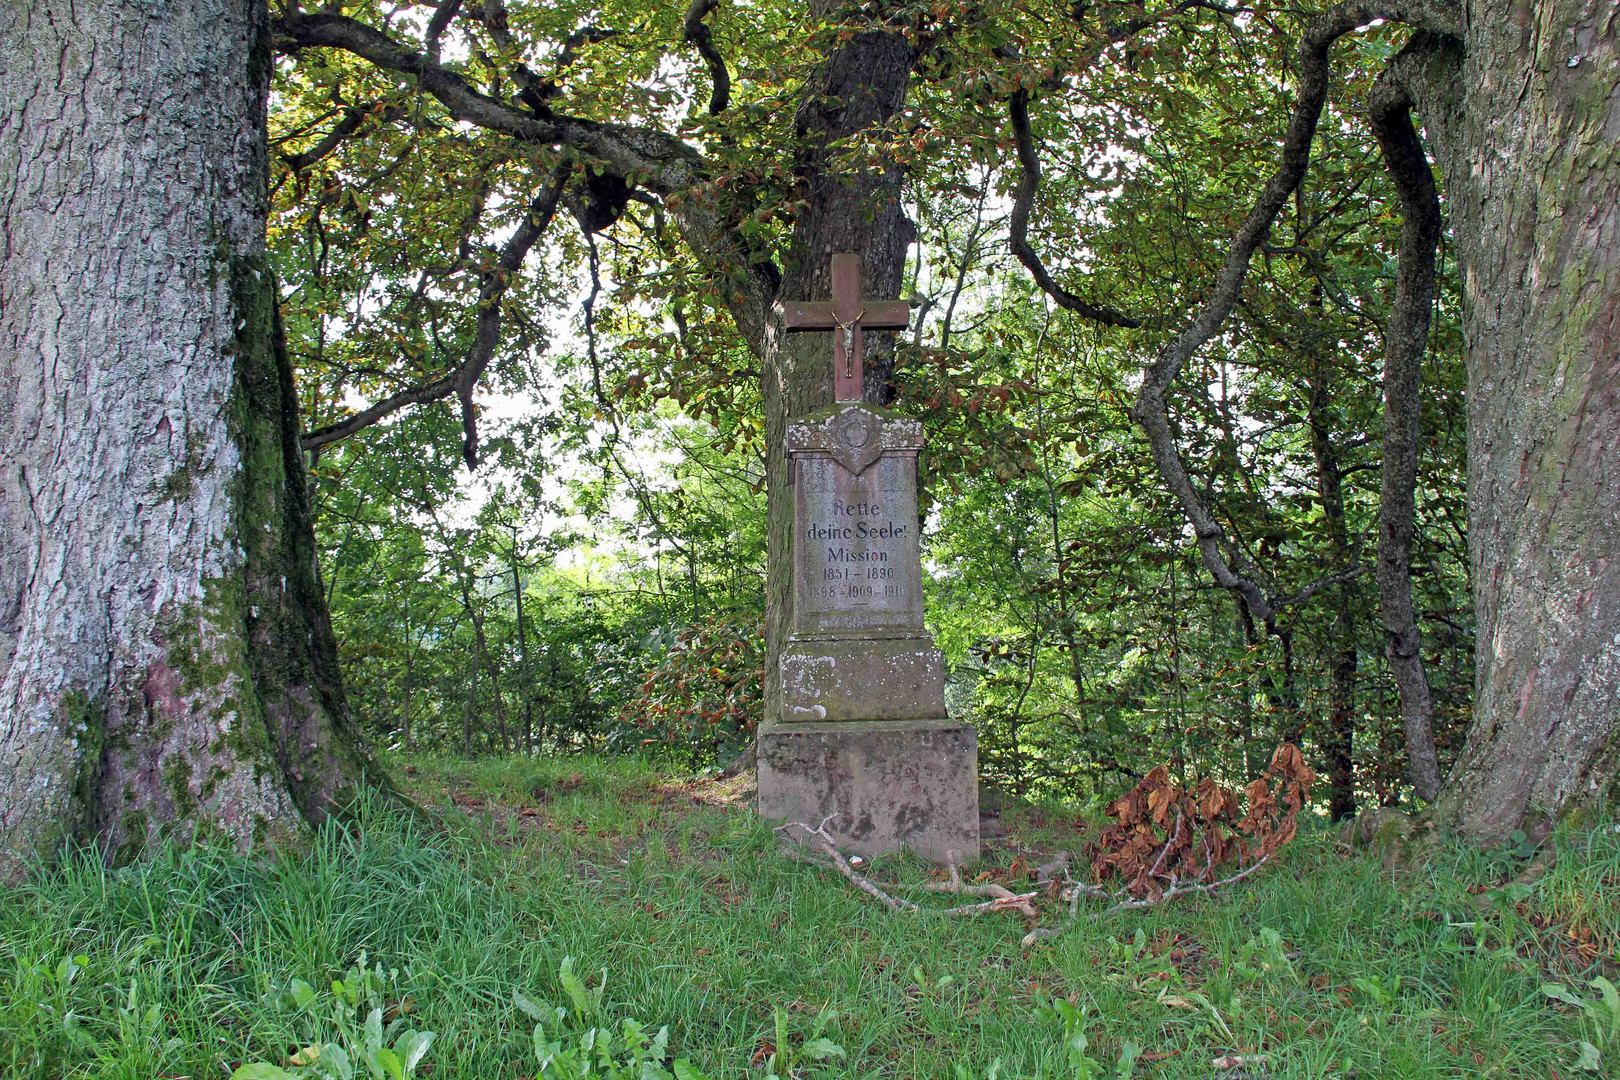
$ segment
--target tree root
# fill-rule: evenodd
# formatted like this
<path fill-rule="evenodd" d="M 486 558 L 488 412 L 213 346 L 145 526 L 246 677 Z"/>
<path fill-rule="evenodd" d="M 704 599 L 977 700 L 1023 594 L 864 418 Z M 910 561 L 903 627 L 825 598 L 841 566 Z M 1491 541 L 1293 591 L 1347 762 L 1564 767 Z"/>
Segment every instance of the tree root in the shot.
<path fill-rule="evenodd" d="M 1393 875 L 1404 873 L 1420 863 L 1438 842 L 1443 832 L 1432 811 L 1414 815 L 1392 807 L 1375 807 L 1365 811 L 1341 825 L 1339 837 L 1340 844 L 1351 851 L 1362 849 L 1378 855 L 1383 869 Z"/>

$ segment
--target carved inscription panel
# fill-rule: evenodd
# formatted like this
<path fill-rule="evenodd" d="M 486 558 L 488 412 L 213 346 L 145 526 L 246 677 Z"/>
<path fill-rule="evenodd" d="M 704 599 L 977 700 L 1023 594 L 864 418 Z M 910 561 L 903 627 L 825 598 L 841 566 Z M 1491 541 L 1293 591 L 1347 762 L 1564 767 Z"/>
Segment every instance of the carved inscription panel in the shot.
<path fill-rule="evenodd" d="M 796 519 L 795 550 L 798 633 L 846 630 L 922 628 L 922 602 L 914 451 L 886 451 L 857 475 L 826 453 L 794 454 Z"/>

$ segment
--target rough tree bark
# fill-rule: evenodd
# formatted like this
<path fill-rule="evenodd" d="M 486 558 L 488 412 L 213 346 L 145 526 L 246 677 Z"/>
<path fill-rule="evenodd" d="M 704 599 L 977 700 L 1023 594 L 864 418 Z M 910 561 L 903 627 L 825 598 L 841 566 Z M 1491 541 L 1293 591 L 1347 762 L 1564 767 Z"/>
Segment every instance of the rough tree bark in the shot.
<path fill-rule="evenodd" d="M 788 300 L 822 300 L 831 297 L 831 254 L 856 251 L 863 259 L 864 297 L 883 300 L 897 298 L 903 281 L 906 253 L 916 234 L 900 205 L 901 170 L 897 167 L 854 174 L 834 161 L 833 143 L 889 120 L 903 107 L 916 55 L 912 44 L 898 30 L 879 25 L 836 46 L 802 95 L 796 125 L 807 146 L 796 166 L 804 179 L 806 200 L 782 258 L 783 274 L 778 297 Z M 780 711 L 779 654 L 793 615 L 793 513 L 783 441 L 789 420 L 833 402 L 831 334 L 785 334 L 774 320 L 755 347 L 762 361 L 767 447 L 767 503 L 768 507 L 766 717 Z M 863 390 L 866 401 L 887 403 L 893 363 L 892 334 L 868 334 Z M 819 0 L 811 4 L 814 15 L 825 16 L 835 5 Z"/>
<path fill-rule="evenodd" d="M 0 10 L 0 524 L 0 878 L 71 839 L 99 839 L 112 859 L 127 859 L 160 835 L 225 834 L 246 846 L 323 817 L 359 781 L 368 762 L 349 721 L 317 574 L 288 359 L 279 343 L 274 282 L 266 256 L 268 29 L 264 0 L 76 3 L 41 0 Z"/>
<path fill-rule="evenodd" d="M 1435 255 L 1442 228 L 1438 192 L 1424 150 L 1410 117 L 1411 97 L 1399 83 L 1397 63 L 1377 82 L 1368 100 L 1370 120 L 1391 180 L 1398 193 L 1403 218 L 1393 304 L 1385 326 L 1384 400 L 1377 578 L 1388 660 L 1398 689 L 1413 787 L 1418 797 L 1432 802 L 1439 793 L 1441 781 L 1432 723 L 1433 701 L 1422 656 L 1423 639 L 1412 595 L 1412 546 L 1416 527 L 1415 494 L 1420 439 L 1420 380 L 1435 289 Z"/>
<path fill-rule="evenodd" d="M 1151 364 L 1132 413 L 1147 434 L 1160 472 L 1186 512 L 1211 575 L 1264 618 L 1278 604 L 1256 584 L 1240 550 L 1222 551 L 1223 534 L 1185 474 L 1168 422 L 1164 393 L 1187 360 L 1217 333 L 1238 298 L 1250 257 L 1303 173 L 1326 86 L 1330 48 L 1337 39 L 1379 18 L 1409 24 L 1417 33 L 1385 74 L 1371 104 L 1374 123 L 1410 220 L 1403 234 L 1402 285 L 1389 357 L 1386 499 L 1403 485 L 1381 521 L 1380 584 L 1392 663 L 1399 674 L 1415 785 L 1423 793 L 1439 788 L 1428 727 L 1429 702 L 1408 578 L 1411 490 L 1416 458 L 1416 371 L 1409 361 L 1420 352 L 1431 271 L 1414 258 L 1436 235 L 1428 168 L 1406 110 L 1416 104 L 1445 175 L 1463 293 L 1468 402 L 1470 550 L 1477 621 L 1475 716 L 1469 739 L 1439 797 L 1439 814 L 1473 837 L 1496 840 L 1536 816 L 1565 814 L 1620 791 L 1620 312 L 1620 14 L 1616 0 L 1352 0 L 1330 9 L 1308 27 L 1298 58 L 1298 98 L 1276 169 L 1230 246 L 1224 268 L 1194 320 Z M 1026 99 L 1013 97 L 1014 134 L 1027 139 Z M 1035 272 L 1038 284 L 1056 296 L 1064 289 Z M 1027 263 L 1020 230 L 1014 227 L 1014 251 Z M 1026 160 L 1022 204 L 1035 174 Z"/>
<path fill-rule="evenodd" d="M 1463 291 L 1468 391 L 1469 538 L 1477 623 L 1475 722 L 1442 796 L 1441 810 L 1471 836 L 1497 838 L 1539 815 L 1557 816 L 1615 790 L 1620 760 L 1620 153 L 1620 6 L 1612 0 L 1471 0 L 1460 38 L 1430 41 L 1410 83 L 1445 177 Z"/>

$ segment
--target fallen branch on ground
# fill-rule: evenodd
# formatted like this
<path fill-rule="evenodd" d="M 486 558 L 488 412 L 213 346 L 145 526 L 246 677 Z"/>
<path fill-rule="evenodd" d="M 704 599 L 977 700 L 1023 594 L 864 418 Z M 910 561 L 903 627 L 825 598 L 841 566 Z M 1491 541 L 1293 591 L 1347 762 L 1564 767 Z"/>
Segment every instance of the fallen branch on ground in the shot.
<path fill-rule="evenodd" d="M 891 895 L 880 886 L 855 870 L 837 847 L 833 837 L 825 831 L 830 816 L 814 827 L 802 822 L 787 822 L 773 830 L 789 841 L 797 840 L 789 830 L 800 829 L 804 832 L 802 842 L 810 844 L 828 857 L 824 860 L 790 847 L 782 849 L 785 857 L 823 869 L 836 871 L 857 887 L 893 911 L 910 911 L 937 917 L 968 917 L 1000 910 L 1014 910 L 1032 917 L 1036 914 L 1031 902 L 1039 893 L 1015 894 L 998 885 L 992 887 L 999 892 L 976 885 L 963 885 L 958 869 L 952 867 L 953 880 L 959 888 L 952 889 L 947 882 L 932 891 L 955 892 L 971 895 L 992 895 L 992 899 L 982 903 L 937 910 L 924 908 L 912 901 Z"/>
<path fill-rule="evenodd" d="M 1158 906 L 1181 896 L 1193 893 L 1211 894 L 1217 889 L 1237 882 L 1255 872 L 1270 859 L 1270 852 L 1230 877 L 1211 882 L 1183 881 L 1173 876 L 1167 882 L 1168 886 L 1162 893 L 1140 898 L 1132 898 L 1128 888 L 1112 893 L 1098 886 L 1073 881 L 1063 895 L 1070 901 L 1070 915 L 1063 925 L 1056 927 L 1042 927 L 1031 930 L 1021 941 L 1021 947 L 1028 948 L 1042 941 L 1060 936 L 1068 931 L 1078 920 L 1078 905 L 1082 898 L 1111 899 L 1115 901 L 1109 908 L 1091 914 L 1091 920 L 1099 920 L 1127 910 L 1136 910 Z"/>
<path fill-rule="evenodd" d="M 965 883 L 962 879 L 959 867 L 953 864 L 950 868 L 950 880 L 946 882 L 931 882 L 922 887 L 928 891 L 949 894 L 987 896 L 1003 902 L 1004 907 L 1018 910 L 1031 919 L 1038 917 L 1038 913 L 1030 901 L 1040 893 L 1017 894 L 997 882 Z"/>
<path fill-rule="evenodd" d="M 1182 882 L 1172 876 L 1169 889 L 1157 896 L 1138 899 L 1122 899 L 1094 917 L 1102 918 L 1120 911 L 1147 908 L 1166 902 L 1179 896 L 1197 892 L 1208 894 L 1221 887 L 1241 880 L 1260 868 L 1270 859 L 1268 852 L 1253 863 L 1229 877 L 1209 883 L 1194 881 Z"/>
<path fill-rule="evenodd" d="M 815 827 L 794 821 L 775 829 L 784 839 L 798 840 L 813 851 L 785 850 L 788 857 L 837 873 L 893 911 L 912 911 L 947 917 L 973 915 L 996 910 L 1016 910 L 1032 921 L 1040 917 L 1035 901 L 1040 896 L 1068 904 L 1067 916 L 1060 926 L 1034 928 L 1021 940 L 1024 948 L 1065 933 L 1079 922 L 1081 900 L 1101 901 L 1107 908 L 1091 913 L 1093 921 L 1126 911 L 1147 909 L 1193 893 L 1209 894 L 1249 877 L 1297 834 L 1297 819 L 1307 803 L 1314 775 L 1296 746 L 1285 743 L 1276 750 L 1266 771 L 1242 789 L 1244 798 L 1209 777 L 1190 784 L 1176 781 L 1166 766 L 1156 767 L 1107 809 L 1112 820 L 1094 840 L 1075 852 L 1060 852 L 1034 869 L 1036 891 L 1017 893 L 997 882 L 964 882 L 953 852 L 948 881 L 922 885 L 928 892 L 989 897 L 986 902 L 937 911 L 893 895 L 855 870 L 826 829 L 832 815 Z M 1072 868 L 1076 862 L 1089 870 L 1090 881 L 1078 880 Z"/>

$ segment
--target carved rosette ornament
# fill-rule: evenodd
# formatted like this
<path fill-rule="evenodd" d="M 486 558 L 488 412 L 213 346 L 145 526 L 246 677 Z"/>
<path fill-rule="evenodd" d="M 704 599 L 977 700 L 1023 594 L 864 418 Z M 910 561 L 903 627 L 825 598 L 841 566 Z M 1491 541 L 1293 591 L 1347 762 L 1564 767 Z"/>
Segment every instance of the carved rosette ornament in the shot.
<path fill-rule="evenodd" d="M 825 452 L 853 476 L 860 476 L 886 451 L 919 451 L 923 445 L 921 424 L 916 419 L 892 416 L 875 407 L 861 403 L 847 403 L 794 422 L 789 427 L 785 444 L 790 455 L 811 452 Z"/>

